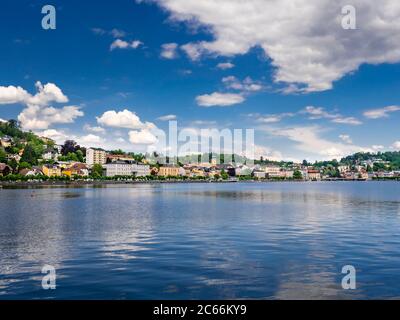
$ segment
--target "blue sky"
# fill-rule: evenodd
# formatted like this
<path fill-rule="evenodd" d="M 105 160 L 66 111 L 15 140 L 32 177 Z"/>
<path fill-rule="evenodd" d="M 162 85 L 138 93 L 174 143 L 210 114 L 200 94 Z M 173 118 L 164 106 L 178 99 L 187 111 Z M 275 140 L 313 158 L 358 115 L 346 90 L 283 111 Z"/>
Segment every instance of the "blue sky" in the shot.
<path fill-rule="evenodd" d="M 164 129 L 168 124 L 159 117 L 174 115 L 180 127 L 195 128 L 256 128 L 257 153 L 273 159 L 328 159 L 359 151 L 395 150 L 400 148 L 399 118 L 400 52 L 400 28 L 392 17 L 400 8 L 395 0 L 384 0 L 381 8 L 375 8 L 372 1 L 353 1 L 357 9 L 370 8 L 368 15 L 364 9 L 357 18 L 357 30 L 343 30 L 335 24 L 340 16 L 340 6 L 324 2 L 295 0 L 297 8 L 292 8 L 286 0 L 271 16 L 271 1 L 264 1 L 265 13 L 259 12 L 260 0 L 249 0 L 245 8 L 242 1 L 181 0 L 137 1 L 132 0 L 102 1 L 15 1 L 5 0 L 0 13 L 0 119 L 19 118 L 26 129 L 51 136 L 61 141 L 69 136 L 88 146 L 121 147 L 127 150 L 142 151 L 153 142 L 150 130 L 155 127 Z M 57 30 L 41 29 L 41 7 L 46 4 L 53 4 L 57 11 Z M 383 31 L 372 22 L 378 16 L 387 23 Z M 385 6 L 391 6 L 390 13 Z"/>

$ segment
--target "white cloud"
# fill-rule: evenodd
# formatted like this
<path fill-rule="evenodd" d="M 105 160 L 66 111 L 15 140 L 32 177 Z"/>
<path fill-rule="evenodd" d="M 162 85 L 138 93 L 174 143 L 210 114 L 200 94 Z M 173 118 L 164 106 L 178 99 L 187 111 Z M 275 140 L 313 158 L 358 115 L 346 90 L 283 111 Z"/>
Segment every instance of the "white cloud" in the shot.
<path fill-rule="evenodd" d="M 105 133 L 105 129 L 101 127 L 97 126 L 91 126 L 87 124 L 84 126 L 84 130 L 89 132 L 98 133 L 104 134 Z"/>
<path fill-rule="evenodd" d="M 35 84 L 38 92 L 34 95 L 29 94 L 27 91 L 20 87 L 9 86 L 7 87 L 0 87 L 0 104 L 5 104 L 20 103 L 28 106 L 18 115 L 18 119 L 21 123 L 22 128 L 26 130 L 37 130 L 48 129 L 50 125 L 54 124 L 71 123 L 78 117 L 85 115 L 78 106 L 66 106 L 62 108 L 56 108 L 48 105 L 53 102 L 60 103 L 64 103 L 68 102 L 68 98 L 59 87 L 52 83 L 48 83 L 44 85 L 39 81 Z"/>
<path fill-rule="evenodd" d="M 103 138 L 93 134 L 89 134 L 84 136 L 79 137 L 79 143 L 84 146 L 90 147 L 91 146 L 101 146 L 102 143 L 104 143 L 104 139 Z"/>
<path fill-rule="evenodd" d="M 369 110 L 364 112 L 364 116 L 367 118 L 371 119 L 388 118 L 390 113 L 398 111 L 400 111 L 400 106 L 387 106 L 387 107 Z"/>
<path fill-rule="evenodd" d="M 20 86 L 17 87 L 13 86 L 3 87 L 5 86 L 0 86 L 0 104 L 9 104 L 22 103 L 26 101 L 30 98 L 30 94 Z"/>
<path fill-rule="evenodd" d="M 321 107 L 308 106 L 303 110 L 301 112 L 309 115 L 309 119 L 313 120 L 317 119 L 326 118 L 334 118 L 338 116 L 336 114 L 332 114 L 326 111 L 325 110 L 325 109 Z"/>
<path fill-rule="evenodd" d="M 176 115 L 170 114 L 168 115 L 162 116 L 158 118 L 157 119 L 161 121 L 169 121 L 176 120 L 177 116 L 176 118 Z"/>
<path fill-rule="evenodd" d="M 195 61 L 199 60 L 202 54 L 202 50 L 203 51 L 199 45 L 190 43 L 188 44 L 182 45 L 181 48 L 193 61 Z"/>
<path fill-rule="evenodd" d="M 103 113 L 102 117 L 97 117 L 97 122 L 101 125 L 117 128 L 136 129 L 152 129 L 156 127 L 153 123 L 147 122 L 143 123 L 137 115 L 129 110 L 125 109 L 125 110 L 118 112 L 114 110 L 107 111 Z"/>
<path fill-rule="evenodd" d="M 246 54 L 253 47 L 260 46 L 276 68 L 275 81 L 295 85 L 298 90 L 308 92 L 326 90 L 332 88 L 333 82 L 354 71 L 362 64 L 396 63 L 400 61 L 400 44 L 398 37 L 400 30 L 400 23 L 397 18 L 400 14 L 400 2 L 396 0 L 381 0 L 378 7 L 374 0 L 353 0 L 351 4 L 357 8 L 357 30 L 344 30 L 341 25 L 342 16 L 341 8 L 348 4 L 348 0 L 283 0 L 279 1 L 249 0 L 245 1 L 239 0 L 148 0 L 157 3 L 170 12 L 172 20 L 185 22 L 192 26 L 204 25 L 212 35 L 214 40 L 187 44 L 182 47 L 191 58 L 195 60 L 206 54 L 217 56 L 230 56 Z"/>
<path fill-rule="evenodd" d="M 0 118 L 0 122 L 3 123 L 9 122 L 7 121 L 9 120 L 5 120 L 1 118 Z"/>
<path fill-rule="evenodd" d="M 316 126 L 312 126 L 310 127 L 299 127 L 277 128 L 264 128 L 265 131 L 275 136 L 288 138 L 290 140 L 296 143 L 295 148 L 303 152 L 315 155 L 315 159 L 324 160 L 340 159 L 350 154 L 358 152 L 364 152 L 371 151 L 371 148 L 367 148 L 347 143 L 343 143 L 331 141 L 320 136 L 322 129 Z"/>
<path fill-rule="evenodd" d="M 198 105 L 203 107 L 222 106 L 229 106 L 237 104 L 239 104 L 245 101 L 244 97 L 243 96 L 239 94 L 227 93 L 221 93 L 215 92 L 211 94 L 199 95 L 196 99 Z"/>
<path fill-rule="evenodd" d="M 28 99 L 27 99 L 26 103 L 29 104 L 41 106 L 47 106 L 50 102 L 64 103 L 69 102 L 68 97 L 64 95 L 61 89 L 52 83 L 48 83 L 43 86 L 41 82 L 37 81 L 35 85 L 38 91 L 38 93 Z"/>
<path fill-rule="evenodd" d="M 307 107 L 299 112 L 302 114 L 306 114 L 308 115 L 310 120 L 326 119 L 330 119 L 331 122 L 339 124 L 357 125 L 361 125 L 363 123 L 362 122 L 354 117 L 345 117 L 341 115 L 338 113 L 333 113 L 327 112 L 324 108 L 320 107 L 308 106 Z"/>
<path fill-rule="evenodd" d="M 26 90 L 21 87 L 10 86 L 6 87 L 0 86 L 0 104 L 12 104 L 16 103 L 29 104 L 41 106 L 46 106 L 51 102 L 64 103 L 68 102 L 68 98 L 63 93 L 61 89 L 52 83 L 48 83 L 43 86 L 41 82 L 37 81 L 35 85 L 38 91 L 35 95 L 29 94 Z"/>
<path fill-rule="evenodd" d="M 136 130 L 130 131 L 129 134 L 129 140 L 132 144 L 147 145 L 152 145 L 157 143 L 158 141 L 157 137 L 148 129 L 143 129 L 138 131 Z"/>
<path fill-rule="evenodd" d="M 126 36 L 127 34 L 125 31 L 115 28 L 109 31 L 101 28 L 93 28 L 91 29 L 94 34 L 102 36 L 103 35 L 109 35 L 115 38 L 121 38 Z"/>
<path fill-rule="evenodd" d="M 173 59 L 177 58 L 178 54 L 177 53 L 178 44 L 174 43 L 166 43 L 161 46 L 162 50 L 160 55 L 161 55 L 162 58 L 169 59 Z"/>
<path fill-rule="evenodd" d="M 372 145 L 371 149 L 372 148 L 374 151 L 378 152 L 376 151 L 380 151 L 386 148 L 382 145 Z"/>
<path fill-rule="evenodd" d="M 253 80 L 249 77 L 247 77 L 242 81 L 238 80 L 235 76 L 230 76 L 222 78 L 222 82 L 226 85 L 227 88 L 235 90 L 242 91 L 243 93 L 250 92 L 254 92 L 259 91 L 263 89 L 263 86 L 259 83 Z"/>
<path fill-rule="evenodd" d="M 332 122 L 340 124 L 357 125 L 361 125 L 362 123 L 362 122 L 354 117 L 343 117 L 339 116 L 339 117 L 332 119 Z"/>
<path fill-rule="evenodd" d="M 282 113 L 280 114 L 261 115 L 257 114 L 249 114 L 250 117 L 256 117 L 256 121 L 262 123 L 276 123 L 281 121 L 285 118 L 290 117 L 292 117 L 296 114 L 292 113 Z"/>
<path fill-rule="evenodd" d="M 111 44 L 110 48 L 110 52 L 111 51 L 115 49 L 130 49 L 128 48 L 137 49 L 140 45 L 144 45 L 143 44 L 141 41 L 137 40 L 131 41 L 133 42 L 128 42 L 124 40 L 118 39 L 117 39 Z"/>
<path fill-rule="evenodd" d="M 42 107 L 38 105 L 28 105 L 18 116 L 18 121 L 20 121 L 23 129 L 28 130 L 36 130 L 47 129 L 53 124 L 62 124 L 73 123 L 76 118 L 84 115 L 79 106 L 66 106 L 62 108 L 46 107 Z"/>
<path fill-rule="evenodd" d="M 221 63 L 217 64 L 217 68 L 221 69 L 222 70 L 226 70 L 231 69 L 235 67 L 235 65 L 229 62 L 224 62 L 226 63 Z"/>
<path fill-rule="evenodd" d="M 64 132 L 59 130 L 53 129 L 48 129 L 40 132 L 36 131 L 36 133 L 40 136 L 46 137 L 54 140 L 58 144 L 63 144 L 64 141 L 68 139 L 71 137 Z"/>
<path fill-rule="evenodd" d="M 400 150 L 400 141 L 397 141 L 393 143 L 392 148 L 397 149 L 395 150 Z"/>
<path fill-rule="evenodd" d="M 339 138 L 346 143 L 351 144 L 353 143 L 351 137 L 348 135 L 343 134 L 339 135 Z"/>

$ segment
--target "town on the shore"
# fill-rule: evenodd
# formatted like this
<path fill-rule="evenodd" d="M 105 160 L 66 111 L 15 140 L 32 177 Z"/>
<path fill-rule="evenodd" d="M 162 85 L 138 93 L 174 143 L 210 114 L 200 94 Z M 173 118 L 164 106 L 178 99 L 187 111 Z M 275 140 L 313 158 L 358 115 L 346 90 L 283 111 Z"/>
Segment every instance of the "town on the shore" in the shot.
<path fill-rule="evenodd" d="M 178 180 L 185 181 L 245 181 L 249 180 L 264 181 L 317 181 L 326 180 L 330 181 L 343 180 L 354 181 L 381 180 L 400 180 L 400 151 L 377 153 L 359 153 L 339 160 L 325 161 L 310 163 L 305 160 L 301 163 L 272 161 L 262 158 L 250 161 L 246 158 L 215 154 L 192 156 L 183 160 L 172 161 L 167 158 L 164 162 L 152 161 L 151 155 L 128 153 L 121 150 L 108 151 L 98 148 L 88 148 L 80 147 L 74 140 L 68 140 L 62 145 L 58 145 L 53 139 L 38 136 L 31 132 L 23 132 L 16 121 L 12 120 L 0 124 L 0 181 L 12 182 L 63 181 L 174 181 Z"/>

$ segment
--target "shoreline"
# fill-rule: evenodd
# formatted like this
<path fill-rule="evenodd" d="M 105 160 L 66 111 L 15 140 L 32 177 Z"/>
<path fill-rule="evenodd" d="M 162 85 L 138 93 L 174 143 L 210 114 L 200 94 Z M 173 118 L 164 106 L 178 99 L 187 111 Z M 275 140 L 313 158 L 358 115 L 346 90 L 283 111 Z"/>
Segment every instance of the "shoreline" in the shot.
<path fill-rule="evenodd" d="M 35 181 L 27 182 L 23 181 L 15 182 L 4 181 L 0 182 L 0 189 L 16 188 L 55 187 L 97 187 L 111 185 L 124 185 L 147 184 L 153 185 L 160 184 L 203 184 L 207 183 L 216 184 L 245 183 L 310 183 L 343 182 L 374 182 L 381 181 L 379 182 L 400 181 L 393 179 L 376 179 L 374 180 L 320 180 L 316 181 L 304 180 L 267 180 L 257 181 L 253 180 L 223 181 L 201 180 L 190 180 L 186 181 L 178 180 L 172 180 L 164 181 L 160 180 L 138 181 L 66 181 Z"/>

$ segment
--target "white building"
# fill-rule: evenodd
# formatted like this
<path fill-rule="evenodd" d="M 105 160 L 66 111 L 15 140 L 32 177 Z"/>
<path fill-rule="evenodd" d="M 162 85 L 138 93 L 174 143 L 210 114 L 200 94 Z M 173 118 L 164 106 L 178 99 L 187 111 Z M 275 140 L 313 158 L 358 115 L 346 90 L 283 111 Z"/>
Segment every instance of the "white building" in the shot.
<path fill-rule="evenodd" d="M 93 164 L 98 164 L 102 165 L 106 163 L 107 157 L 105 150 L 97 149 L 90 148 L 86 150 L 86 164 L 90 166 L 95 165 Z"/>
<path fill-rule="evenodd" d="M 268 178 L 275 178 L 282 177 L 281 168 L 278 166 L 269 166 L 265 167 L 265 172 Z"/>
<path fill-rule="evenodd" d="M 103 165 L 106 170 L 106 176 L 108 177 L 119 176 L 133 176 L 133 175 L 137 177 L 142 176 L 147 176 L 151 174 L 150 171 L 150 166 L 148 165 L 125 163 L 114 162 L 109 164 Z"/>

